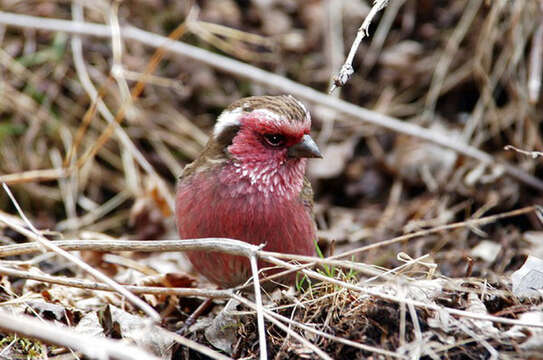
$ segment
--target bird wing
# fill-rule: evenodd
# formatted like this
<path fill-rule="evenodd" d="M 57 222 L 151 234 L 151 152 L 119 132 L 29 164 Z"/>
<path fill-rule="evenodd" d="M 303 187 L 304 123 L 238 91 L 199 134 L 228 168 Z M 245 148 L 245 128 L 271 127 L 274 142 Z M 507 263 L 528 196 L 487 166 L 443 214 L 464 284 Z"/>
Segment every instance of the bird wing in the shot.
<path fill-rule="evenodd" d="M 314 205 L 313 196 L 313 192 L 311 184 L 308 178 L 304 176 L 304 180 L 302 189 L 299 196 L 305 208 L 312 217 L 313 217 L 313 203 Z"/>

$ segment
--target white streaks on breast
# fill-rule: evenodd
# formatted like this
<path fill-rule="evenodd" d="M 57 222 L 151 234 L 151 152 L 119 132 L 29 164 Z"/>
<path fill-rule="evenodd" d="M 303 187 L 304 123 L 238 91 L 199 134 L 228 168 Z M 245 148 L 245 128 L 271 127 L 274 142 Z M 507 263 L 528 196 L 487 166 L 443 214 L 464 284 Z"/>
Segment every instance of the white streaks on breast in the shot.
<path fill-rule="evenodd" d="M 275 162 L 255 163 L 257 162 L 243 163 L 237 162 L 233 163 L 230 174 L 236 173 L 236 176 L 229 176 L 225 177 L 225 182 L 231 185 L 235 185 L 235 194 L 254 194 L 259 193 L 267 198 L 272 194 L 276 197 L 286 198 L 289 199 L 299 194 L 303 185 L 303 178 L 305 167 L 305 160 L 299 160 L 297 161 L 281 162 L 282 166 Z"/>

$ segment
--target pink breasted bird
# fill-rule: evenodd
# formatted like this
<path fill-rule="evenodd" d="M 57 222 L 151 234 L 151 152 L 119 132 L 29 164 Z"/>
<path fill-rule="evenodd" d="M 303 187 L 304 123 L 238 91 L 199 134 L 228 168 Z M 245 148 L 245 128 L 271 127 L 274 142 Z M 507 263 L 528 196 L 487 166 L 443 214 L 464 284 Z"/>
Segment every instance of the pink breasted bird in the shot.
<path fill-rule="evenodd" d="M 231 238 L 257 245 L 266 243 L 265 250 L 291 254 L 314 255 L 315 247 L 316 227 L 312 216 L 313 194 L 309 181 L 305 178 L 306 158 L 321 157 L 318 147 L 310 136 L 311 118 L 305 106 L 293 97 L 289 96 L 258 96 L 241 99 L 229 106 L 219 117 L 207 145 L 195 161 L 186 166 L 177 186 L 176 205 L 177 228 L 181 239 L 216 237 Z M 191 251 L 186 254 L 196 270 L 221 287 L 233 287 L 247 280 L 252 275 L 247 258 L 217 252 Z M 259 267 L 266 266 L 260 262 Z"/>

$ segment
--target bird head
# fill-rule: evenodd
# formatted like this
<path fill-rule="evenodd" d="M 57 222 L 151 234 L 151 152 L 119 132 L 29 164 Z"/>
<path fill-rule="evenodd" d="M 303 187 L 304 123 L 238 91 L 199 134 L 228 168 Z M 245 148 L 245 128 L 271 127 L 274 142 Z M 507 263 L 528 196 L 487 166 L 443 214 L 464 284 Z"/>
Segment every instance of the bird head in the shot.
<path fill-rule="evenodd" d="M 317 146 L 309 134 L 311 125 L 310 114 L 302 103 L 291 96 L 256 96 L 239 100 L 233 104 L 220 115 L 215 126 L 213 134 L 217 141 L 224 144 L 227 151 L 234 159 L 244 162 L 268 162 L 272 160 L 280 162 L 296 161 L 305 158 L 322 157 Z"/>
<path fill-rule="evenodd" d="M 213 139 L 216 143 L 221 145 L 225 155 L 234 167 L 235 174 L 227 178 L 245 178 L 253 185 L 257 186 L 261 191 L 279 189 L 281 184 L 291 182 L 297 184 L 303 181 L 303 174 L 305 170 L 305 158 L 322 158 L 318 147 L 309 134 L 311 125 L 310 115 L 305 106 L 293 96 L 258 96 L 241 99 L 230 106 L 220 115 L 214 128 Z"/>

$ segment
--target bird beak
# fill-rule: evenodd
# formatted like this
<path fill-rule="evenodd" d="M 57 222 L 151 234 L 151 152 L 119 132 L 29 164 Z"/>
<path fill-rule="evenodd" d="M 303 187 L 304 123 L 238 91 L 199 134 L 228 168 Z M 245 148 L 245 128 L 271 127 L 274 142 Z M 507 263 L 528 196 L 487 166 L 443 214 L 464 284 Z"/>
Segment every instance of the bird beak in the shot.
<path fill-rule="evenodd" d="M 302 138 L 300 142 L 296 144 L 289 147 L 287 153 L 288 157 L 299 158 L 322 158 L 322 155 L 319 150 L 317 145 L 311 137 L 311 136 L 306 134 Z"/>

